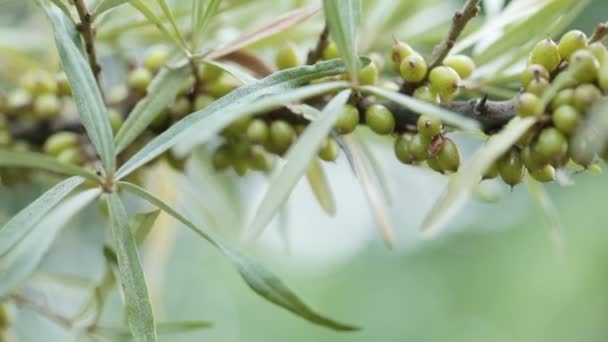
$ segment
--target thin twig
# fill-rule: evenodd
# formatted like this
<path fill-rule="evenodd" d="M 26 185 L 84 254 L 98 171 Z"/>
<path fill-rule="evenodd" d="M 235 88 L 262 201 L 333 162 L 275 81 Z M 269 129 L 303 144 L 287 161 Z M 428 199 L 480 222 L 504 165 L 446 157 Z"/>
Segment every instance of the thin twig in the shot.
<path fill-rule="evenodd" d="M 322 32 L 320 35 L 315 48 L 311 50 L 308 54 L 306 64 L 311 65 L 316 63 L 322 56 L 323 52 L 329 44 L 329 28 L 326 22 Z"/>
<path fill-rule="evenodd" d="M 95 78 L 101 90 L 100 80 L 99 77 L 101 71 L 101 67 L 98 62 L 94 40 L 95 38 L 95 32 L 93 26 L 93 18 L 90 12 L 88 11 L 84 0 L 72 0 L 75 6 L 79 16 L 80 22 L 77 26 L 78 31 L 80 32 L 85 44 L 85 49 L 88 56 L 89 63 L 93 72 Z"/>
<path fill-rule="evenodd" d="M 604 22 L 605 23 L 599 23 L 596 27 L 592 35 L 589 39 L 589 44 L 591 44 L 602 40 L 608 33 L 608 23 Z"/>
<path fill-rule="evenodd" d="M 35 301 L 20 294 L 10 294 L 10 299 L 12 299 L 16 304 L 24 306 L 29 308 L 33 310 L 55 322 L 69 329 L 73 326 L 74 322 L 70 318 L 52 310 L 51 308 L 45 305 Z"/>

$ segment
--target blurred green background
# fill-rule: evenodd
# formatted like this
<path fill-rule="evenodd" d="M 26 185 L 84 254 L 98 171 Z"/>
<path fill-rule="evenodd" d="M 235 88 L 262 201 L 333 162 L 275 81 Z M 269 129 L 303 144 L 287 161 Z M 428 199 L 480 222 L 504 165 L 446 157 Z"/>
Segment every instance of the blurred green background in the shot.
<path fill-rule="evenodd" d="M 298 186 L 289 202 L 288 245 L 279 237 L 276 223 L 258 244 L 244 248 L 281 277 L 319 311 L 344 321 L 360 324 L 364 330 L 354 333 L 336 333 L 310 324 L 260 299 L 247 288 L 230 265 L 215 250 L 182 227 L 173 227 L 173 221 L 145 248 L 144 261 L 152 290 L 157 317 L 161 320 L 187 320 L 206 319 L 215 323 L 213 328 L 193 333 L 161 336 L 161 341 L 261 342 L 266 341 L 485 341 L 574 341 L 599 342 L 608 340 L 608 212 L 608 175 L 574 174 L 575 185 L 570 187 L 547 186 L 561 220 L 561 244 L 552 236 L 542 214 L 522 185 L 511 192 L 492 183 L 487 187 L 497 198 L 495 203 L 472 203 L 458 216 L 445 234 L 431 241 L 421 240 L 416 231 L 422 218 L 440 192 L 446 181 L 441 177 L 408 167 L 400 167 L 384 146 L 376 146 L 389 171 L 395 196 L 390 212 L 399 236 L 399 245 L 391 251 L 383 245 L 361 193 L 344 160 L 328 168 L 338 205 L 338 217 L 326 218 L 305 186 Z M 41 268 L 45 273 L 58 272 L 96 278 L 101 270 L 101 246 L 104 234 L 96 208 L 91 208 L 86 215 L 78 218 L 64 232 Z M 60 327 L 28 309 L 18 311 L 15 328 L 21 341 L 71 341 L 74 337 Z M 43 282 L 31 286 L 49 305 L 70 314 L 85 294 Z M 14 212 L 41 191 L 35 185 L 0 190 L 0 207 L 4 213 Z M 608 1 L 595 0 L 573 26 L 590 32 L 596 23 L 608 18 Z M 119 323 L 123 320 L 118 294 L 114 293 L 102 322 Z M 247 179 L 241 185 L 253 196 L 259 179 Z M 197 216 L 198 204 L 178 196 L 192 214 Z M 3 23 L 16 24 L 9 13 L 3 12 Z M 182 194 L 181 188 L 170 183 L 169 190 Z M 0 0 L 0 9 L 8 8 L 10 0 Z M 200 199 L 213 201 L 200 189 Z"/>

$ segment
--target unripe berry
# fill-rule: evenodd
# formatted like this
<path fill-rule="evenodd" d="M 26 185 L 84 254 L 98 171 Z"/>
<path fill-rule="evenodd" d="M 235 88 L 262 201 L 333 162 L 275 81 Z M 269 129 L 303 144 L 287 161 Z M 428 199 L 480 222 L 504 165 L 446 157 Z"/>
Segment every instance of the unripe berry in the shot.
<path fill-rule="evenodd" d="M 55 116 L 60 113 L 61 107 L 61 103 L 57 96 L 53 94 L 45 94 L 38 96 L 34 102 L 34 112 L 37 117 L 46 119 Z"/>
<path fill-rule="evenodd" d="M 250 150 L 249 162 L 249 166 L 254 170 L 266 172 L 270 171 L 272 167 L 272 157 L 267 153 L 259 146 L 255 146 Z"/>
<path fill-rule="evenodd" d="M 523 93 L 516 97 L 515 105 L 515 109 L 518 116 L 522 117 L 539 116 L 543 114 L 544 110 L 542 104 L 540 100 L 536 95 L 529 93 Z"/>
<path fill-rule="evenodd" d="M 271 124 L 270 129 L 270 140 L 273 146 L 273 148 L 278 154 L 282 154 L 286 152 L 294 141 L 296 137 L 296 133 L 292 125 L 282 120 L 276 120 Z"/>
<path fill-rule="evenodd" d="M 595 156 L 595 151 L 589 147 L 589 140 L 585 137 L 573 137 L 569 142 L 569 154 L 572 160 L 576 163 L 585 167 L 588 167 L 592 163 Z"/>
<path fill-rule="evenodd" d="M 340 149 L 338 144 L 333 138 L 327 137 L 323 142 L 319 150 L 318 154 L 321 159 L 325 161 L 331 162 L 336 160 L 339 154 Z"/>
<path fill-rule="evenodd" d="M 425 136 L 429 137 L 433 137 L 441 133 L 442 129 L 442 122 L 439 118 L 427 115 L 421 115 L 417 121 L 417 128 L 419 133 Z"/>
<path fill-rule="evenodd" d="M 128 84 L 130 88 L 139 92 L 145 93 L 149 84 L 151 83 L 152 79 L 152 74 L 147 68 L 140 67 L 131 71 L 128 76 Z"/>
<path fill-rule="evenodd" d="M 366 123 L 372 131 L 378 134 L 383 135 L 392 133 L 395 127 L 395 120 L 393 115 L 391 111 L 383 105 L 378 104 L 374 104 L 367 108 L 365 115 Z"/>
<path fill-rule="evenodd" d="M 564 105 L 572 105 L 573 103 L 574 97 L 574 93 L 575 93 L 574 89 L 563 89 L 557 93 L 553 99 L 551 104 L 551 108 L 554 110 Z"/>
<path fill-rule="evenodd" d="M 20 80 L 20 86 L 28 92 L 34 96 L 38 96 L 44 94 L 56 94 L 58 89 L 57 90 L 57 85 L 54 79 L 48 72 L 41 70 L 37 70 L 26 73 Z"/>
<path fill-rule="evenodd" d="M 536 180 L 540 182 L 546 183 L 547 182 L 551 182 L 555 180 L 555 168 L 551 165 L 548 164 L 544 166 L 544 167 L 536 169 L 532 171 L 530 171 L 530 175 Z"/>
<path fill-rule="evenodd" d="M 419 162 L 428 159 L 428 151 L 431 143 L 431 139 L 427 137 L 420 134 L 416 134 L 409 142 L 409 150 L 414 162 L 415 161 Z"/>
<path fill-rule="evenodd" d="M 400 68 L 400 73 L 402 77 L 406 82 L 415 83 L 422 81 L 426 77 L 427 71 L 427 66 L 426 62 L 423 57 L 416 53 L 414 53 L 409 56 L 403 59 Z"/>
<path fill-rule="evenodd" d="M 549 127 L 551 128 L 546 128 L 541 132 L 535 145 L 534 146 L 534 151 L 545 161 L 552 163 L 560 160 L 568 153 L 568 142 L 565 136 L 557 128 Z"/>
<path fill-rule="evenodd" d="M 372 52 L 369 56 L 371 60 L 375 65 L 378 73 L 381 74 L 384 70 L 385 64 L 385 60 L 383 56 L 379 53 L 375 52 Z"/>
<path fill-rule="evenodd" d="M 599 85 L 604 92 L 608 92 L 608 63 L 605 63 L 600 69 L 598 73 L 598 81 Z"/>
<path fill-rule="evenodd" d="M 193 88 L 196 82 L 194 76 L 190 75 L 184 82 L 181 86 L 178 92 L 179 97 L 180 96 L 185 95 L 189 95 L 193 90 Z"/>
<path fill-rule="evenodd" d="M 334 126 L 337 132 L 341 134 L 348 134 L 354 131 L 359 123 L 360 117 L 359 110 L 354 106 L 349 104 L 345 104 L 343 108 L 341 113 L 338 118 Z"/>
<path fill-rule="evenodd" d="M 580 114 L 575 108 L 569 105 L 564 105 L 557 108 L 554 112 L 552 118 L 554 124 L 556 128 L 566 135 L 572 134 L 578 125 Z"/>
<path fill-rule="evenodd" d="M 222 130 L 221 135 L 227 138 L 235 138 L 241 136 L 246 133 L 246 131 L 252 121 L 252 117 L 246 116 L 233 121 L 227 126 Z"/>
<path fill-rule="evenodd" d="M 110 125 L 114 134 L 115 134 L 119 131 L 121 127 L 124 122 L 123 115 L 122 117 L 121 113 L 113 109 L 109 109 L 108 112 L 109 119 L 110 123 Z"/>
<path fill-rule="evenodd" d="M 546 160 L 538 155 L 538 154 L 531 146 L 526 146 L 521 152 L 521 158 L 524 164 L 529 171 L 533 171 L 543 167 L 547 164 Z"/>
<path fill-rule="evenodd" d="M 458 148 L 454 142 L 451 139 L 445 138 L 443 142 L 442 146 L 440 150 L 436 156 L 436 159 L 440 167 L 445 171 L 457 171 L 460 164 L 460 156 Z"/>
<path fill-rule="evenodd" d="M 582 84 L 575 89 L 573 100 L 573 106 L 580 112 L 584 114 L 594 103 L 602 97 L 602 93 L 595 85 L 591 84 Z"/>
<path fill-rule="evenodd" d="M 588 45 L 588 39 L 585 33 L 581 31 L 577 30 L 572 30 L 563 35 L 559 43 L 558 47 L 561 58 L 567 61 L 573 53 L 579 50 L 586 48 Z"/>
<path fill-rule="evenodd" d="M 210 95 L 216 98 L 220 98 L 226 95 L 236 89 L 236 85 L 230 82 L 226 81 L 218 80 L 207 85 L 207 90 Z"/>
<path fill-rule="evenodd" d="M 339 50 L 338 49 L 336 44 L 332 40 L 326 47 L 323 51 L 322 54 L 322 59 L 324 60 L 328 60 L 340 58 Z"/>
<path fill-rule="evenodd" d="M 374 61 L 373 61 L 359 71 L 359 84 L 364 85 L 373 85 L 377 82 L 378 78 L 378 69 Z"/>
<path fill-rule="evenodd" d="M 457 72 L 453 69 L 449 67 L 445 66 L 440 66 L 435 68 L 430 72 L 429 77 L 430 85 L 432 90 L 439 95 L 442 100 L 447 101 L 453 98 L 457 94 L 460 81 L 460 77 Z"/>
<path fill-rule="evenodd" d="M 206 64 L 198 68 L 198 75 L 199 79 L 203 80 L 204 82 L 209 83 L 215 82 L 220 80 L 224 73 L 224 70 L 214 65 L 208 64 Z"/>
<path fill-rule="evenodd" d="M 162 47 L 156 47 L 149 50 L 144 58 L 143 63 L 144 67 L 151 71 L 151 72 L 156 73 L 167 61 L 169 55 L 168 50 Z"/>
<path fill-rule="evenodd" d="M 256 144 L 263 144 L 267 141 L 269 134 L 269 128 L 267 124 L 264 120 L 260 119 L 253 119 L 247 128 L 246 133 L 247 138 L 251 143 Z"/>
<path fill-rule="evenodd" d="M 523 86 L 527 88 L 528 84 L 534 80 L 541 79 L 549 80 L 550 76 L 549 72 L 542 65 L 536 64 L 530 64 L 524 71 L 521 76 L 521 81 Z"/>
<path fill-rule="evenodd" d="M 29 106 L 32 102 L 32 97 L 29 92 L 21 88 L 17 88 L 10 93 L 9 94 L 6 101 L 6 107 L 9 114 L 16 114 L 24 109 Z"/>
<path fill-rule="evenodd" d="M 240 176 L 244 176 L 248 173 L 250 165 L 248 160 L 244 158 L 234 158 L 232 161 L 232 167 L 236 174 Z"/>
<path fill-rule="evenodd" d="M 525 168 L 523 162 L 519 153 L 516 149 L 513 149 L 509 152 L 498 161 L 498 167 L 499 173 L 504 182 L 512 187 L 522 182 L 522 181 L 525 176 L 526 169 Z"/>
<path fill-rule="evenodd" d="M 452 55 L 447 57 L 446 57 L 443 63 L 446 66 L 450 67 L 456 71 L 459 75 L 461 79 L 465 79 L 469 77 L 473 72 L 476 66 L 473 60 L 469 56 L 463 55 Z"/>
<path fill-rule="evenodd" d="M 61 72 L 56 75 L 55 80 L 57 84 L 57 89 L 59 97 L 60 96 L 70 96 L 72 95 L 71 88 L 69 81 L 65 72 Z"/>
<path fill-rule="evenodd" d="M 551 72 L 555 71 L 561 62 L 561 58 L 560 56 L 558 47 L 552 39 L 548 38 L 537 43 L 534 47 L 530 55 L 530 63 L 542 65 L 547 71 Z"/>
<path fill-rule="evenodd" d="M 292 42 L 288 42 L 278 50 L 275 59 L 275 63 L 278 69 L 281 70 L 292 68 L 297 66 L 301 64 L 300 58 L 298 54 L 297 47 Z"/>
<path fill-rule="evenodd" d="M 600 64 L 601 66 L 605 65 L 608 60 L 608 51 L 604 45 L 600 42 L 596 42 L 592 44 L 588 48 L 596 58 Z"/>
<path fill-rule="evenodd" d="M 394 152 L 396 156 L 399 161 L 405 164 L 410 164 L 412 160 L 412 156 L 410 152 L 409 145 L 410 147 L 410 141 L 412 140 L 412 136 L 407 134 L 403 134 L 398 137 L 395 141 L 394 146 Z"/>
<path fill-rule="evenodd" d="M 67 132 L 59 132 L 52 135 L 47 139 L 42 149 L 48 154 L 55 156 L 57 156 L 64 150 L 78 145 L 78 135 L 75 133 L 65 131 Z"/>
<path fill-rule="evenodd" d="M 56 157 L 60 161 L 68 164 L 72 164 L 77 165 L 81 163 L 83 158 L 80 149 L 77 147 L 68 147 L 60 152 Z"/>
<path fill-rule="evenodd" d="M 391 57 L 395 70 L 395 71 L 399 72 L 401 67 L 402 61 L 406 58 L 415 53 L 415 52 L 407 43 L 396 41 L 393 45 L 392 50 Z"/>
<path fill-rule="evenodd" d="M 215 150 L 212 157 L 212 163 L 214 170 L 218 171 L 222 171 L 228 168 L 232 164 L 232 160 L 230 152 L 228 145 L 224 144 Z"/>
<path fill-rule="evenodd" d="M 179 158 L 173 151 L 169 150 L 163 154 L 164 160 L 171 168 L 178 171 L 182 171 L 184 170 L 187 159 L 183 158 Z"/>
<path fill-rule="evenodd" d="M 439 104 L 440 103 L 440 99 L 438 95 L 434 92 L 427 85 L 423 86 L 417 87 L 412 96 L 417 99 L 427 102 L 435 104 Z"/>
<path fill-rule="evenodd" d="M 212 97 L 208 95 L 202 94 L 200 94 L 196 96 L 194 103 L 194 110 L 197 111 L 202 110 L 215 101 L 216 100 Z"/>
<path fill-rule="evenodd" d="M 173 118 L 178 119 L 183 117 L 191 113 L 192 111 L 192 104 L 189 99 L 185 96 L 182 96 L 178 97 L 170 108 L 170 113 Z"/>
<path fill-rule="evenodd" d="M 526 91 L 535 95 L 539 97 L 541 97 L 544 92 L 548 87 L 549 89 L 549 83 L 546 79 L 540 78 L 531 81 L 526 88 Z"/>
<path fill-rule="evenodd" d="M 570 60 L 569 60 L 571 67 L 577 67 L 577 71 L 575 72 L 574 76 L 576 80 L 582 83 L 592 82 L 597 79 L 600 65 L 598 61 L 595 57 L 590 51 L 586 50 L 580 50 L 571 55 Z"/>
<path fill-rule="evenodd" d="M 442 166 L 439 161 L 437 157 L 433 157 L 431 158 L 426 160 L 426 165 L 433 170 L 440 173 L 444 173 L 446 171 Z"/>
<path fill-rule="evenodd" d="M 482 179 L 485 180 L 489 179 L 493 179 L 499 176 L 499 172 L 497 162 L 495 162 L 486 170 L 482 176 Z"/>

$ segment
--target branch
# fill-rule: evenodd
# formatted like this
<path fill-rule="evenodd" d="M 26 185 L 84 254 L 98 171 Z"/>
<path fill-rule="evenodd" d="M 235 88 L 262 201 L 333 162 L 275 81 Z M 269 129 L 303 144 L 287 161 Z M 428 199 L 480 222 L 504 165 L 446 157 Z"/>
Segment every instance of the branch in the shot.
<path fill-rule="evenodd" d="M 17 304 L 27 307 L 33 310 L 68 329 L 72 328 L 74 322 L 70 318 L 52 310 L 52 309 L 47 306 L 19 294 L 12 294 L 9 298 L 13 300 Z"/>
<path fill-rule="evenodd" d="M 602 40 L 608 33 L 608 23 L 599 23 L 596 27 L 592 35 L 589 39 L 589 44 L 591 44 Z"/>
<path fill-rule="evenodd" d="M 85 47 L 88 57 L 89 63 L 99 87 L 101 91 L 101 87 L 99 77 L 101 67 L 98 62 L 96 52 L 95 44 L 94 42 L 95 34 L 93 26 L 93 17 L 88 11 L 84 0 L 73 0 L 81 22 L 76 26 L 82 37 L 85 43 Z"/>
<path fill-rule="evenodd" d="M 329 27 L 326 23 L 314 49 L 311 50 L 308 54 L 306 64 L 311 65 L 316 63 L 322 56 L 323 52 L 329 44 Z"/>

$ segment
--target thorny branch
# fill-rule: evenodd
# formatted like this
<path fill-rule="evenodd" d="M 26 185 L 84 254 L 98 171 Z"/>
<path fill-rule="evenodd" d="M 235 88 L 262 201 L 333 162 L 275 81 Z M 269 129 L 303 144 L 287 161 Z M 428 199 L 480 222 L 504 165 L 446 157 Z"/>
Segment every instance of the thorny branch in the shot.
<path fill-rule="evenodd" d="M 322 56 L 323 52 L 329 44 L 329 28 L 326 23 L 323 30 L 320 35 L 315 48 L 311 50 L 308 54 L 306 64 L 311 65 L 317 62 Z"/>
<path fill-rule="evenodd" d="M 602 40 L 608 33 L 608 23 L 599 23 L 596 27 L 592 35 L 589 39 L 589 44 L 591 44 Z"/>
<path fill-rule="evenodd" d="M 81 22 L 76 26 L 79 32 L 80 32 L 85 44 L 85 48 L 92 71 L 101 91 L 100 78 L 101 67 L 98 62 L 94 40 L 95 38 L 95 32 L 93 26 L 93 18 L 90 12 L 88 11 L 84 0 L 72 0 L 75 6 Z"/>

